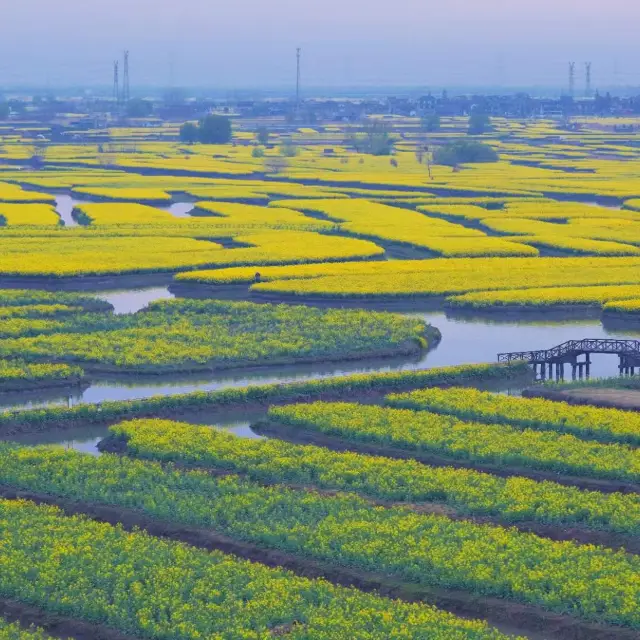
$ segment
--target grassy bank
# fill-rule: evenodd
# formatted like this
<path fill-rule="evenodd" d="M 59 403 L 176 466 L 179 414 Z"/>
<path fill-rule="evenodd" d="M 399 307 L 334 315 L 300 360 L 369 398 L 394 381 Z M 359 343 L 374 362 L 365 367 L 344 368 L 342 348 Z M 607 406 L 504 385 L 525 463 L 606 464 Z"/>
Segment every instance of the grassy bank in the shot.
<path fill-rule="evenodd" d="M 301 382 L 253 386 L 209 392 L 199 392 L 169 396 L 158 396 L 140 400 L 107 402 L 99 404 L 82 404 L 71 408 L 55 407 L 0 414 L 0 433 L 8 435 L 15 433 L 43 431 L 53 428 L 68 428 L 95 423 L 106 423 L 126 418 L 176 415 L 183 411 L 205 410 L 254 404 L 266 405 L 281 402 L 301 402 L 327 398 L 352 398 L 373 393 L 384 394 L 399 390 L 405 390 L 437 385 L 454 385 L 495 380 L 504 380 L 525 376 L 531 371 L 525 363 L 514 363 L 509 365 L 495 364 L 465 365 L 422 370 L 372 374 L 361 374 Z"/>

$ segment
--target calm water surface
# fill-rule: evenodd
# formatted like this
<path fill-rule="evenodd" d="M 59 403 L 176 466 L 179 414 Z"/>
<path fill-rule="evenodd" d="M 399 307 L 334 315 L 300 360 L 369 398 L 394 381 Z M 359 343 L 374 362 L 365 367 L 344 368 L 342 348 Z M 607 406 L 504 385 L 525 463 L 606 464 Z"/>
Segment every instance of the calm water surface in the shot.
<path fill-rule="evenodd" d="M 73 227 L 79 225 L 72 216 L 72 212 L 74 207 L 84 204 L 91 204 L 91 201 L 80 200 L 71 195 L 60 194 L 56 196 L 55 205 L 56 210 L 67 227 Z M 183 218 L 190 218 L 190 212 L 195 208 L 195 203 L 178 202 L 166 207 L 159 207 L 176 217 Z"/>
<path fill-rule="evenodd" d="M 170 299 L 176 297 L 165 287 L 142 287 L 137 289 L 120 289 L 100 291 L 95 294 L 95 296 L 112 304 L 116 314 L 134 313 L 142 309 L 155 300 Z"/>
<path fill-rule="evenodd" d="M 69 195 L 57 195 L 56 197 L 55 204 L 56 210 L 66 227 L 71 227 L 78 226 L 78 224 L 72 216 L 73 208 L 77 205 L 84 204 L 84 202 L 73 198 Z"/>
<path fill-rule="evenodd" d="M 167 378 L 133 376 L 97 379 L 87 389 L 68 392 L 31 393 L 19 396 L 0 396 L 0 410 L 15 410 L 44 406 L 72 406 L 79 403 L 93 403 L 111 400 L 127 400 L 200 391 L 211 391 L 225 388 L 316 379 L 346 374 L 396 371 L 495 361 L 499 352 L 550 348 L 570 339 L 617 337 L 640 338 L 640 330 L 606 330 L 597 318 L 560 321 L 552 320 L 539 321 L 525 315 L 518 319 L 501 321 L 486 318 L 453 317 L 441 312 L 406 314 L 421 318 L 439 328 L 442 334 L 442 341 L 435 349 L 416 357 L 368 360 L 350 362 L 258 368 L 208 374 L 184 375 Z M 155 299 L 168 299 L 173 297 L 166 287 L 149 287 L 131 290 L 100 291 L 97 295 L 113 304 L 117 313 L 129 313 L 137 311 Z M 96 434 L 92 431 L 82 435 L 79 431 L 41 434 L 38 438 L 51 439 L 82 450 L 95 452 L 95 445 L 106 433 L 106 428 L 100 428 Z M 591 371 L 593 376 L 617 376 L 617 356 L 595 355 Z M 213 423 L 245 436 L 256 436 L 248 429 L 252 419 L 237 416 L 227 421 L 212 419 Z M 520 389 L 515 382 L 512 387 L 505 385 L 503 391 L 517 393 Z"/>
<path fill-rule="evenodd" d="M 449 317 L 443 312 L 411 314 L 421 318 L 439 328 L 442 334 L 442 342 L 430 351 L 412 358 L 375 359 L 336 363 L 325 363 L 279 367 L 260 367 L 212 373 L 188 374 L 169 377 L 150 377 L 124 376 L 97 379 L 86 389 L 70 394 L 29 395 L 21 397 L 17 403 L 15 396 L 0 398 L 0 408 L 15 409 L 37 406 L 103 402 L 109 400 L 129 400 L 161 395 L 181 394 L 198 390 L 211 391 L 224 388 L 325 378 L 338 375 L 422 369 L 426 368 L 495 361 L 499 352 L 550 348 L 570 339 L 618 337 L 640 338 L 640 330 L 606 330 L 598 319 L 571 320 L 566 322 L 519 320 L 501 322 L 484 318 L 463 318 Z M 101 292 L 97 295 L 113 303 L 117 313 L 135 312 L 155 299 L 173 297 L 165 287 L 148 289 Z M 617 376 L 618 360 L 616 356 L 594 355 L 591 371 L 592 376 Z"/>
<path fill-rule="evenodd" d="M 13 435 L 10 440 L 26 446 L 49 445 L 61 446 L 97 456 L 101 454 L 98 448 L 99 442 L 109 435 L 108 426 L 94 426 L 82 428 L 75 428 L 71 430 L 54 430 L 41 433 Z M 234 434 L 240 437 L 254 439 L 263 439 L 263 437 L 252 430 L 250 425 L 262 416 L 247 416 L 247 420 L 217 418 L 209 421 L 201 416 L 193 423 L 214 427 Z M 190 420 L 181 420 L 190 422 Z"/>
<path fill-rule="evenodd" d="M 176 217 L 183 218 L 191 218 L 190 213 L 195 207 L 195 203 L 189 203 L 179 202 L 171 205 L 163 209 L 171 214 Z"/>

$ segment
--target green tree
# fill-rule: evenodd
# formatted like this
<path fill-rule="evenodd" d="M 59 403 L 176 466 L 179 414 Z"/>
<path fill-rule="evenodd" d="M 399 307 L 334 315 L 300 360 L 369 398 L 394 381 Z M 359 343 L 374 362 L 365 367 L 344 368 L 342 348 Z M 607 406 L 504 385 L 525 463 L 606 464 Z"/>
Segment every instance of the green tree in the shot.
<path fill-rule="evenodd" d="M 471 135 L 479 135 L 491 130 L 491 123 L 489 115 L 480 107 L 475 104 L 472 108 L 469 119 L 469 124 L 468 133 Z"/>
<path fill-rule="evenodd" d="M 421 127 L 423 131 L 428 132 L 434 132 L 440 130 L 441 126 L 441 122 L 440 117 L 437 113 L 431 113 L 423 116 L 421 120 Z"/>
<path fill-rule="evenodd" d="M 182 142 L 189 144 L 193 144 L 198 141 L 199 137 L 199 127 L 195 123 L 191 122 L 186 122 L 181 126 L 179 135 Z"/>
<path fill-rule="evenodd" d="M 361 131 L 356 133 L 352 133 L 347 136 L 345 142 L 359 152 L 378 156 L 389 155 L 393 152 L 394 144 L 394 140 L 391 134 L 391 130 L 387 123 L 377 120 L 372 120 L 364 125 Z"/>
<path fill-rule="evenodd" d="M 298 155 L 298 147 L 290 140 L 285 140 L 281 145 L 279 149 L 281 155 L 285 157 L 294 157 Z"/>
<path fill-rule="evenodd" d="M 258 128 L 256 132 L 256 139 L 260 145 L 265 146 L 269 143 L 269 139 L 270 135 L 269 130 L 263 126 Z"/>
<path fill-rule="evenodd" d="M 127 115 L 132 118 L 142 118 L 150 116 L 153 112 L 153 106 L 151 102 L 143 99 L 133 99 L 126 104 Z"/>
<path fill-rule="evenodd" d="M 226 144 L 230 142 L 232 137 L 232 129 L 230 117 L 211 114 L 202 119 L 199 124 L 199 141 L 205 144 Z"/>
<path fill-rule="evenodd" d="M 252 157 L 257 158 L 264 158 L 265 156 L 265 150 L 262 146 L 257 146 L 252 149 Z"/>
<path fill-rule="evenodd" d="M 286 158 L 281 156 L 268 156 L 264 158 L 264 167 L 265 173 L 278 174 L 283 172 L 289 167 L 288 162 Z"/>
<path fill-rule="evenodd" d="M 472 140 L 458 140 L 438 148 L 435 152 L 433 158 L 435 163 L 437 164 L 455 167 L 460 164 L 467 163 L 478 163 L 497 162 L 499 159 L 499 155 L 493 148 L 486 144 Z"/>

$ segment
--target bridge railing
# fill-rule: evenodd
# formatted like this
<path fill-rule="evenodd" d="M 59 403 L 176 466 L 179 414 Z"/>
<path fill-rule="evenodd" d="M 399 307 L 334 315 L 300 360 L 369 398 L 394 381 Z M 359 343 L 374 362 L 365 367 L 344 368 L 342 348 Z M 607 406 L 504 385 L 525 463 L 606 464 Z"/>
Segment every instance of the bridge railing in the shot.
<path fill-rule="evenodd" d="M 522 360 L 534 363 L 559 361 L 567 357 L 593 353 L 614 354 L 640 359 L 640 340 L 598 339 L 581 339 L 568 341 L 550 349 L 530 351 L 503 353 L 498 354 L 498 362 L 509 362 L 517 360 Z"/>

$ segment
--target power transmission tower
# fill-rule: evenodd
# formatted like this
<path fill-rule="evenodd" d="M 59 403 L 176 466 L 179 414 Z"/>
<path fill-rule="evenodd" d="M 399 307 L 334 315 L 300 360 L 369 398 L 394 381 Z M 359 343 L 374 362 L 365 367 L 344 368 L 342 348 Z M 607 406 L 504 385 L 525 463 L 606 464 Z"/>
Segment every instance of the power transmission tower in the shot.
<path fill-rule="evenodd" d="M 592 62 L 586 62 L 585 65 L 586 79 L 585 94 L 588 98 L 592 96 Z"/>
<path fill-rule="evenodd" d="M 129 65 L 129 52 L 128 50 L 124 52 L 124 74 L 123 79 L 122 102 L 127 103 L 130 99 L 130 88 Z"/>
<path fill-rule="evenodd" d="M 300 102 L 300 93 L 301 71 L 301 48 L 298 47 L 296 50 L 297 67 L 296 86 L 296 112 L 300 111 L 299 110 Z"/>
<path fill-rule="evenodd" d="M 113 71 L 113 96 L 116 106 L 119 106 L 120 102 L 120 98 L 119 71 L 119 62 L 114 60 Z"/>
<path fill-rule="evenodd" d="M 575 93 L 575 62 L 569 62 L 569 96 L 573 98 Z"/>

